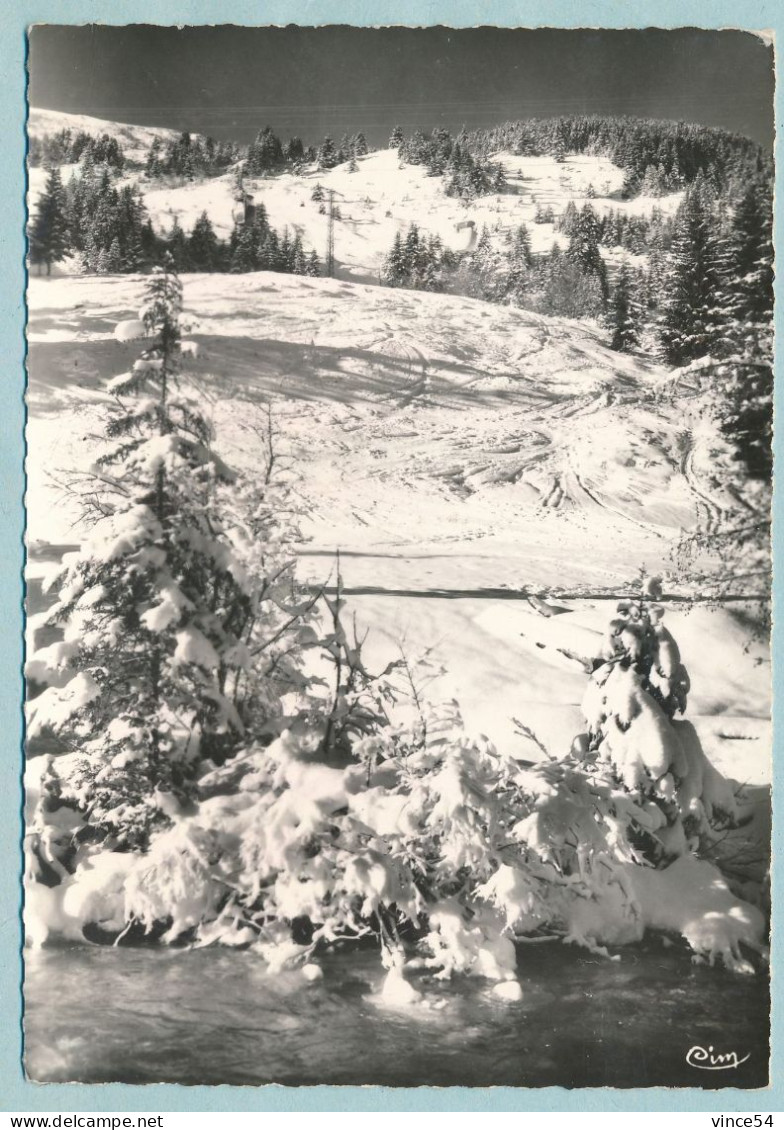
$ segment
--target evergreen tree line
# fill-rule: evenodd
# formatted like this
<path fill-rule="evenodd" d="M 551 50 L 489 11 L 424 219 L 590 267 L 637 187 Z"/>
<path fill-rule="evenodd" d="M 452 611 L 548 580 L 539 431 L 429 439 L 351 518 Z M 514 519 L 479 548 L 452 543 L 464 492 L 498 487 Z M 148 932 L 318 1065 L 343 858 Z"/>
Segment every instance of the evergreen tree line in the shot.
<path fill-rule="evenodd" d="M 459 257 L 446 248 L 438 235 L 423 235 L 416 224 L 412 222 L 405 238 L 397 231 L 392 246 L 382 265 L 381 280 L 385 285 L 432 291 L 441 291 L 447 289 L 446 280 L 458 266 Z"/>
<path fill-rule="evenodd" d="M 315 275 L 321 272 L 316 252 L 305 253 L 299 233 L 291 236 L 286 228 L 280 235 L 269 223 L 263 204 L 257 206 L 252 223 L 237 222 L 228 241 L 219 239 L 206 211 L 197 219 L 190 234 L 185 232 L 176 218 L 168 234 L 159 234 L 153 228 L 138 186 L 116 187 L 106 167 L 99 173 L 86 169 L 81 177 L 72 176 L 67 186 L 63 186 L 59 169 L 53 168 L 29 226 L 30 258 L 33 264 L 48 270 L 68 255 L 78 256 L 85 271 L 99 273 L 137 272 L 159 265 L 168 255 L 177 271 L 215 272 L 264 270 Z"/>
<path fill-rule="evenodd" d="M 673 221 L 658 208 L 654 208 L 650 216 L 636 216 L 612 209 L 600 216 L 595 213 L 600 245 L 610 248 L 619 247 L 635 255 L 647 254 L 654 249 L 668 251 L 672 241 Z M 570 200 L 561 214 L 554 222 L 558 232 L 571 236 L 579 220 L 580 213 L 574 201 Z"/>
<path fill-rule="evenodd" d="M 427 138 L 421 131 L 416 131 L 406 140 L 400 127 L 395 127 L 390 137 L 389 147 L 396 147 L 401 161 L 408 164 L 425 165 L 429 176 L 444 176 L 448 178 L 445 188 L 447 195 L 470 199 L 485 195 L 503 192 L 506 184 L 503 166 L 472 153 L 467 144 L 467 136 L 464 131 L 455 138 L 445 128 L 435 128 Z"/>
<path fill-rule="evenodd" d="M 253 221 L 236 221 L 228 240 L 220 240 L 205 210 L 196 221 L 190 233 L 186 233 L 176 218 L 167 236 L 161 240 L 161 257 L 167 255 L 177 273 L 199 272 L 212 273 L 242 273 L 260 270 L 316 276 L 322 271 L 317 252 L 306 253 L 299 232 L 292 237 L 287 226 L 281 234 L 268 224 L 264 208 L 260 206 Z"/>
<path fill-rule="evenodd" d="M 155 137 L 148 150 L 144 168 L 148 179 L 172 177 L 191 179 L 222 175 L 240 160 L 245 175 L 260 176 L 295 169 L 306 163 L 317 161 L 320 168 L 327 169 L 346 162 L 352 162 L 369 152 L 364 133 L 344 134 L 338 144 L 326 136 L 320 146 L 306 145 L 294 135 L 285 142 L 267 125 L 247 147 L 228 141 L 219 141 L 209 136 L 194 135 L 185 130 L 174 138 Z M 85 132 L 66 128 L 55 133 L 30 138 L 28 158 L 31 167 L 84 163 L 105 164 L 119 170 L 125 166 L 127 159 L 119 142 L 106 133 L 96 138 Z"/>
<path fill-rule="evenodd" d="M 621 305 L 622 317 L 633 330 L 625 335 L 635 346 L 646 333 L 663 360 L 670 365 L 704 367 L 704 359 L 715 362 L 723 377 L 745 357 L 747 375 L 772 383 L 769 355 L 772 347 L 773 285 L 772 216 L 772 184 L 765 175 L 750 181 L 736 201 L 729 203 L 725 194 L 716 193 L 707 179 L 698 174 L 669 226 L 669 242 L 657 235 L 649 242 L 646 268 L 635 271 L 624 263 L 615 284 L 616 299 Z"/>
<path fill-rule="evenodd" d="M 243 165 L 244 171 L 252 175 L 264 175 L 283 170 L 287 167 L 297 166 L 306 161 L 315 160 L 315 151 L 312 147 L 304 148 L 302 140 L 294 135 L 284 144 L 268 125 L 258 133 L 254 141 L 248 148 Z"/>
<path fill-rule="evenodd" d="M 356 159 L 368 153 L 368 144 L 362 132 L 352 135 L 344 134 L 337 145 L 330 136 L 326 136 L 318 147 L 310 145 L 305 146 L 299 137 L 293 136 L 284 144 L 268 125 L 257 134 L 255 141 L 249 146 L 242 163 L 242 172 L 246 175 L 266 175 L 287 170 L 295 171 L 304 164 L 316 162 L 320 169 L 329 169 L 341 164 L 348 162 L 356 167 Z"/>
<path fill-rule="evenodd" d="M 552 155 L 562 160 L 567 152 L 606 156 L 625 171 L 622 193 L 626 197 L 641 194 L 659 195 L 691 183 L 700 172 L 717 189 L 727 189 L 733 193 L 741 189 L 748 176 L 770 173 L 771 157 L 761 146 L 747 138 L 724 130 L 687 123 L 623 117 L 575 115 L 552 118 L 511 121 L 497 127 L 473 131 L 465 136 L 465 143 L 474 155 L 484 157 L 505 149 L 519 155 Z"/>
<path fill-rule="evenodd" d="M 744 476 L 769 485 L 772 474 L 773 347 L 773 183 L 766 170 L 748 180 L 736 195 L 715 189 L 715 178 L 697 173 L 671 223 L 652 217 L 647 242 L 646 267 L 635 269 L 623 261 L 611 286 L 601 276 L 597 258 L 600 229 L 588 205 L 570 221 L 570 247 L 562 257 L 555 250 L 545 259 L 537 259 L 522 291 L 518 285 L 512 300 L 524 306 L 539 300 L 542 311 L 563 314 L 571 304 L 573 316 L 602 313 L 609 329 L 611 348 L 627 352 L 644 346 L 672 367 L 689 367 L 704 375 L 714 393 L 723 433 L 732 444 Z M 583 293 L 564 291 L 560 259 L 580 266 Z M 546 287 L 537 287 L 537 276 L 545 275 Z M 582 222 L 582 231 L 575 242 L 575 224 Z M 594 280 L 593 291 L 585 290 L 585 280 Z M 761 536 L 757 525 L 749 537 Z"/>
<path fill-rule="evenodd" d="M 459 279 L 461 292 L 489 301 L 513 305 L 554 316 L 577 317 L 601 317 L 606 309 L 610 291 L 607 270 L 599 249 L 597 229 L 591 209 L 585 209 L 571 235 L 568 247 L 564 250 L 555 242 L 548 253 L 535 255 L 531 253 L 530 237 L 525 225 L 505 235 L 501 244 L 494 243 L 487 228 L 483 228 L 476 245 L 463 259 Z"/>
<path fill-rule="evenodd" d="M 382 266 L 381 279 L 387 285 L 464 294 L 487 301 L 516 305 L 545 313 L 571 317 L 598 316 L 604 311 L 609 295 L 607 272 L 599 249 L 598 228 L 594 211 L 586 206 L 572 233 L 568 249 L 562 252 L 556 243 L 549 254 L 533 256 L 530 235 L 525 224 L 505 233 L 502 241 L 494 241 L 488 228 L 484 226 L 475 245 L 468 251 L 457 254 L 444 247 L 439 237 L 423 235 L 413 223 L 406 236 L 397 233 L 393 245 Z"/>
<path fill-rule="evenodd" d="M 316 159 L 320 169 L 328 169 L 347 162 L 356 168 L 356 158 L 364 156 L 368 153 L 368 146 L 363 132 L 352 135 L 344 134 L 337 146 L 330 136 L 326 136 L 316 152 Z"/>
<path fill-rule="evenodd" d="M 222 265 L 212 269 L 242 272 L 265 270 L 317 277 L 321 272 L 320 260 L 315 250 L 305 251 L 300 233 L 296 231 L 292 236 L 287 226 L 279 233 L 270 225 L 263 203 L 256 205 L 253 221 L 249 222 L 236 222 L 228 242 L 221 248 L 219 255 Z"/>
<path fill-rule="evenodd" d="M 63 185 L 59 168 L 53 167 L 49 172 L 46 185 L 28 229 L 31 262 L 50 271 L 51 265 L 70 255 L 78 255 L 85 270 L 99 272 L 136 271 L 157 261 L 161 253 L 160 240 L 153 231 L 139 187 L 127 185 L 117 189 L 106 165 L 100 172 L 90 167 L 83 169 L 81 176 L 72 175 L 67 186 Z"/>
<path fill-rule="evenodd" d="M 95 137 L 83 131 L 74 131 L 68 127 L 53 134 L 29 138 L 28 161 L 31 167 L 48 166 L 83 163 L 95 165 L 106 164 L 119 171 L 124 167 L 126 160 L 123 150 L 117 139 L 105 134 Z"/>
<path fill-rule="evenodd" d="M 723 388 L 727 407 L 723 429 L 737 447 L 738 456 L 752 478 L 769 481 L 772 474 L 773 339 L 773 182 L 765 176 L 750 180 L 732 208 L 706 184 L 698 180 L 686 196 L 677 215 L 662 299 L 657 311 L 659 334 L 665 359 L 672 365 L 690 364 L 703 369 Z"/>
<path fill-rule="evenodd" d="M 231 142 L 217 142 L 213 138 L 193 136 L 185 130 L 176 139 L 166 140 L 156 136 L 149 149 L 145 165 L 145 171 L 148 178 L 177 177 L 188 179 L 221 175 L 241 157 L 242 148 Z"/>
<path fill-rule="evenodd" d="M 264 176 L 288 170 L 295 170 L 304 164 L 316 161 L 321 169 L 328 169 L 368 154 L 368 147 L 364 134 L 344 135 L 337 144 L 328 135 L 318 147 L 310 145 L 305 146 L 301 138 L 292 135 L 285 143 L 269 126 L 264 126 L 247 148 L 228 142 L 216 142 L 211 137 L 199 138 L 183 132 L 178 139 L 165 143 L 156 139 L 148 155 L 146 170 L 151 177 L 172 175 L 188 177 L 221 175 L 231 165 L 242 162 L 241 173 L 247 176 Z"/>

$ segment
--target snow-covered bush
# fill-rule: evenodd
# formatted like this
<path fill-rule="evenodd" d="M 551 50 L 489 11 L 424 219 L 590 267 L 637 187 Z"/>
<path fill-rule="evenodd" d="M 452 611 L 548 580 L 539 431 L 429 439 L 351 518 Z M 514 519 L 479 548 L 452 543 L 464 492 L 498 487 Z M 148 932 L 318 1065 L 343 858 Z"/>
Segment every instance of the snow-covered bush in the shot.
<path fill-rule="evenodd" d="M 168 926 L 163 940 L 252 945 L 273 968 L 310 962 L 314 953 L 339 940 L 377 937 L 388 972 L 385 994 L 401 1004 L 420 997 L 410 974 L 423 972 L 436 980 L 466 973 L 498 982 L 500 996 L 516 998 L 516 937 L 562 938 L 607 955 L 607 948 L 639 940 L 648 927 L 681 933 L 697 953 L 745 972 L 751 969 L 740 948 L 760 949 L 764 924 L 759 911 L 733 896 L 717 868 L 691 853 L 683 830 L 689 819 L 705 823 L 730 810 L 731 790 L 702 755 L 695 733 L 667 713 L 684 699 L 684 673 L 672 644 L 645 599 L 620 609 L 635 631 L 614 624 L 587 698 L 592 726 L 565 758 L 525 767 L 465 733 L 457 704 L 426 705 L 416 672 L 403 662 L 374 679 L 366 673 L 354 695 L 342 695 L 342 718 L 361 702 L 360 723 L 350 734 L 351 758 L 339 768 L 326 762 L 325 737 L 337 698 L 328 695 L 320 711 L 308 685 L 288 703 L 290 726 L 269 745 L 254 744 L 201 775 L 192 811 L 175 815 L 131 865 L 120 855 L 114 884 L 89 849 L 66 884 L 65 909 L 89 908 L 107 928 Z M 606 689 L 612 672 L 629 672 L 613 690 Z M 625 744 L 607 742 L 614 731 L 627 735 Z M 597 716 L 596 699 L 603 694 L 607 708 Z M 340 652 L 333 630 L 325 641 Z"/>
<path fill-rule="evenodd" d="M 730 824 L 737 819 L 737 806 L 731 785 L 709 764 L 692 724 L 674 717 L 685 712 L 690 681 L 673 636 L 663 623 L 664 608 L 654 599 L 660 595 L 660 583 L 655 579 L 645 582 L 646 593 L 638 600 L 621 601 L 606 637 L 600 659 L 592 675 L 582 703 L 589 729 L 586 741 L 586 754 L 597 759 L 630 794 L 641 797 L 649 815 L 638 827 L 648 858 L 655 862 L 666 862 L 697 848 L 713 827 Z"/>

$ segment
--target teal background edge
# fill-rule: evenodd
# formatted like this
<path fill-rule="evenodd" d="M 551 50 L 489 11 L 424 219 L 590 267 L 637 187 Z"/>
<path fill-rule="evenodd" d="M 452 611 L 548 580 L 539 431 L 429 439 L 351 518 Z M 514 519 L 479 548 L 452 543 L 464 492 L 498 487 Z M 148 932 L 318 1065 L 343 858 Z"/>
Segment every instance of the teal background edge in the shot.
<path fill-rule="evenodd" d="M 24 1079 L 21 1060 L 22 1036 L 20 886 L 23 616 L 24 304 L 24 153 L 26 29 L 32 23 L 182 24 L 298 25 L 344 24 L 359 25 L 558 27 L 680 27 L 765 29 L 784 39 L 784 5 L 746 0 L 555 0 L 533 3 L 528 0 L 429 0 L 425 2 L 373 0 L 362 2 L 263 0 L 77 0 L 0 0 L 0 153 L 0 274 L 3 298 L 0 315 L 4 394 L 0 418 L 0 613 L 0 734 L 4 734 L 0 775 L 0 1110 L 61 1112 L 274 1111 L 629 1111 L 784 1112 L 784 1032 L 781 985 L 784 950 L 782 934 L 782 802 L 784 766 L 777 742 L 784 726 L 784 631 L 780 616 L 784 598 L 784 505 L 780 481 L 774 496 L 774 804 L 773 1045 L 770 1089 L 756 1091 L 649 1088 L 631 1089 L 418 1088 L 334 1087 L 207 1087 L 56 1084 L 33 1084 Z M 784 367 L 780 345 L 784 332 L 784 270 L 777 279 L 776 420 L 784 409 Z M 776 213 L 776 261 L 784 263 L 784 221 L 779 180 Z M 777 52 L 776 133 L 778 159 L 784 107 Z M 776 463 L 784 457 L 784 429 L 776 427 Z"/>

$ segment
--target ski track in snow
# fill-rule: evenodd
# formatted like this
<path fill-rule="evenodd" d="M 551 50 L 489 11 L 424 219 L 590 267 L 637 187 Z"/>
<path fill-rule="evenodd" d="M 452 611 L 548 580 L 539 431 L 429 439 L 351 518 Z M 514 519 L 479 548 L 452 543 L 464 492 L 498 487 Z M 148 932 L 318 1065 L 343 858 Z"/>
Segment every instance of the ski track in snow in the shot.
<path fill-rule="evenodd" d="M 695 469 L 696 442 L 693 431 L 689 430 L 686 436 L 686 445 L 681 462 L 681 470 L 691 490 L 702 505 L 704 520 L 705 531 L 709 534 L 713 532 L 722 516 L 724 509 L 717 501 L 713 495 L 707 491 Z"/>
<path fill-rule="evenodd" d="M 271 400 L 282 447 L 303 476 L 303 493 L 311 503 L 306 533 L 316 545 L 405 550 L 451 543 L 455 553 L 480 542 L 485 550 L 483 585 L 508 582 L 510 571 L 541 587 L 618 584 L 644 565 L 651 571 L 669 567 L 669 549 L 708 499 L 693 470 L 691 448 L 683 453 L 681 408 L 648 402 L 646 394 L 662 376 L 656 369 L 609 352 L 586 325 L 449 296 L 386 290 L 341 282 L 262 274 L 237 276 L 185 276 L 185 292 L 200 356 L 188 364 L 209 396 L 222 447 L 239 462 L 251 460 L 233 396 L 251 403 Z M 101 399 L 101 381 L 129 366 L 139 348 L 114 342 L 110 329 L 117 320 L 136 313 L 143 281 L 127 277 L 30 280 L 30 497 L 54 490 L 46 475 L 66 464 L 67 432 L 84 434 Z M 78 464 L 84 457 L 77 442 L 67 454 Z M 547 575 L 555 555 L 560 563 L 557 575 Z M 29 522 L 37 536 L 35 506 Z M 68 540 L 67 529 L 53 539 Z"/>

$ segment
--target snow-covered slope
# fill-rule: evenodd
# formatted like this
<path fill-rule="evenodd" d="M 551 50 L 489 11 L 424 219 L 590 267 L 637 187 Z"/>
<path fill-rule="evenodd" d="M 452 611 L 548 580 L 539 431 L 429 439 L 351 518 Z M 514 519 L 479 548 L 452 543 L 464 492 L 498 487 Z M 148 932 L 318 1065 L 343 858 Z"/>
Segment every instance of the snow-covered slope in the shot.
<path fill-rule="evenodd" d="M 551 155 L 534 157 L 500 153 L 493 158 L 504 165 L 508 188 L 501 194 L 482 197 L 468 204 L 445 194 L 443 177 L 428 177 L 425 167 L 400 163 L 396 150 L 379 150 L 357 160 L 357 171 L 350 174 L 348 162 L 326 171 L 309 165 L 301 175 L 285 173 L 275 177 L 248 179 L 245 186 L 258 203 L 263 203 L 274 226 L 301 233 L 305 246 L 324 256 L 327 240 L 327 216 L 311 198 L 316 183 L 333 192 L 342 217 L 335 224 L 335 253 L 338 277 L 365 282 L 377 282 L 381 266 L 397 232 L 405 232 L 413 221 L 426 233 L 438 235 L 446 246 L 458 252 L 469 248 L 485 225 L 497 241 L 524 222 L 529 228 L 534 253 L 548 252 L 554 242 L 566 247 L 569 240 L 551 225 L 534 223 L 537 207 L 552 208 L 556 217 L 571 199 L 578 207 L 589 201 L 600 215 L 610 209 L 648 215 L 655 206 L 666 214 L 674 211 L 681 199 L 680 192 L 661 198 L 640 197 L 629 201 L 617 200 L 624 173 L 606 157 L 572 154 L 559 163 Z M 121 183 L 139 183 L 153 224 L 159 231 L 168 232 L 176 218 L 187 232 L 205 210 L 221 238 L 228 238 L 237 210 L 233 175 L 174 185 L 147 180 L 138 170 L 124 173 Z M 130 159 L 141 164 L 154 137 L 176 137 L 176 131 L 129 125 L 33 108 L 30 112 L 30 134 L 36 136 L 66 128 L 117 137 Z M 34 208 L 47 176 L 44 168 L 30 169 L 30 209 Z M 62 171 L 66 180 L 71 168 Z"/>
<path fill-rule="evenodd" d="M 681 408 L 655 403 L 654 395 L 665 374 L 641 360 L 608 351 L 596 329 L 464 298 L 262 273 L 251 276 L 186 276 L 185 293 L 201 355 L 192 366 L 219 399 L 215 409 L 224 443 L 236 444 L 240 458 L 247 447 L 237 429 L 237 398 L 273 397 L 287 440 L 307 479 L 306 496 L 317 500 L 308 529 L 317 546 L 391 550 L 422 545 L 494 558 L 494 567 L 460 568 L 462 587 L 501 584 L 601 588 L 624 581 L 641 565 L 661 570 L 678 529 L 694 521 L 696 500 L 681 459 L 693 442 Z M 112 340 L 113 323 L 136 309 L 142 286 L 140 278 L 31 279 L 31 429 L 39 428 L 56 402 L 58 429 L 66 412 L 74 410 L 74 376 L 87 389 L 121 369 L 139 349 Z M 36 439 L 33 460 L 44 453 Z M 43 302 L 46 318 L 34 315 Z"/>
<path fill-rule="evenodd" d="M 555 231 L 553 224 L 534 224 L 537 206 L 552 207 L 556 217 L 571 199 L 579 206 L 587 202 L 589 184 L 597 194 L 590 202 L 599 214 L 611 209 L 647 214 L 656 206 L 666 213 L 675 210 L 682 195 L 621 201 L 614 198 L 624 176 L 607 158 L 573 155 L 560 164 L 551 157 L 519 157 L 504 153 L 497 156 L 506 169 L 508 185 L 505 193 L 479 198 L 468 205 L 444 193 L 444 178 L 430 177 L 422 166 L 400 164 L 396 150 L 381 150 L 359 159 L 354 174 L 346 163 L 333 169 L 247 180 L 246 186 L 257 202 L 263 202 L 273 226 L 300 231 L 305 244 L 324 254 L 327 237 L 327 217 L 311 197 L 317 183 L 333 192 L 342 217 L 335 224 L 335 253 L 339 277 L 375 283 L 385 254 L 390 250 L 395 234 L 415 222 L 424 232 L 438 235 L 446 246 L 456 251 L 466 250 L 485 224 L 497 239 L 524 222 L 529 228 L 534 252 L 547 252 L 555 241 L 566 247 L 568 239 Z M 173 188 L 143 184 L 146 205 L 157 228 L 168 231 L 176 217 L 186 232 L 205 209 L 220 235 L 229 235 L 235 208 L 232 176 Z"/>
<path fill-rule="evenodd" d="M 575 656 L 589 655 L 614 606 L 608 596 L 634 579 L 640 567 L 667 572 L 680 528 L 694 523 L 710 458 L 707 425 L 689 414 L 690 401 L 666 398 L 667 374 L 642 359 L 614 354 L 588 326 L 461 298 L 264 273 L 234 276 L 188 276 L 184 279 L 190 338 L 200 347 L 191 367 L 215 419 L 220 449 L 228 458 L 252 468 L 259 463 L 253 428 L 259 402 L 272 400 L 280 458 L 300 474 L 307 543 L 300 562 L 302 577 L 321 584 L 334 568 L 334 550 L 341 548 L 343 576 L 361 621 L 372 626 L 371 658 L 386 661 L 402 636 L 410 653 L 429 645 L 449 670 L 448 689 L 459 697 L 469 725 L 528 755 L 538 751 L 513 733 L 512 716 L 520 717 L 556 753 L 579 728 L 585 673 Z M 137 315 L 144 279 L 104 276 L 30 281 L 29 531 L 32 541 L 78 542 L 77 509 L 61 488 L 63 470 L 84 467 L 92 457 L 103 380 L 130 367 L 139 347 L 114 340 L 115 322 Z M 766 736 L 769 688 L 764 651 L 746 647 L 748 634 L 726 610 L 679 613 L 672 607 L 667 617 L 692 675 L 694 718 L 709 755 L 738 778 L 760 781 L 770 772 Z M 525 596 L 558 593 L 555 615 Z"/>
<path fill-rule="evenodd" d="M 177 131 L 165 128 L 134 125 L 96 118 L 90 116 L 50 110 L 30 106 L 27 127 L 28 134 L 32 137 L 41 137 L 47 134 L 53 134 L 65 129 L 71 129 L 74 133 L 83 132 L 93 136 L 107 135 L 117 139 L 127 156 L 134 160 L 144 160 L 148 149 L 156 137 L 164 140 L 178 137 Z"/>

